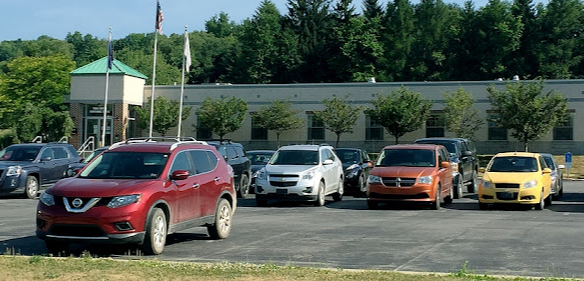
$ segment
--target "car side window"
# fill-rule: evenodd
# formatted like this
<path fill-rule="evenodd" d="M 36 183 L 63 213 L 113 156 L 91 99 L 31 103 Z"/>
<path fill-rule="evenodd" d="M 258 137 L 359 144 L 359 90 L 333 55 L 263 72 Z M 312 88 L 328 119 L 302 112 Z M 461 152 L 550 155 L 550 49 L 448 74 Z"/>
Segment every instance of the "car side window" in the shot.
<path fill-rule="evenodd" d="M 439 163 L 437 164 L 441 165 L 439 164 L 445 161 L 448 161 L 447 153 L 444 149 L 440 148 L 438 152 L 440 153 L 438 155 L 439 159 Z"/>
<path fill-rule="evenodd" d="M 55 159 L 54 158 L 53 153 L 53 149 L 51 148 L 45 148 L 42 153 L 41 155 L 41 159 L 45 159 L 47 158 L 51 160 Z"/>
<path fill-rule="evenodd" d="M 217 166 L 219 161 L 216 155 L 216 154 L 211 151 L 205 151 L 209 160 L 210 167 L 212 167 L 209 169 L 214 170 Z"/>
<path fill-rule="evenodd" d="M 332 152 L 328 149 L 323 149 L 322 152 L 323 152 L 322 157 L 323 161 L 326 160 L 330 159 L 331 160 L 335 160 L 335 157 L 333 152 Z"/>
<path fill-rule="evenodd" d="M 246 155 L 245 151 L 241 148 L 243 147 L 238 146 L 234 146 L 234 148 L 236 152 L 239 157 L 245 157 Z"/>
<path fill-rule="evenodd" d="M 232 159 L 237 158 L 237 154 L 234 148 L 229 146 L 227 147 L 225 147 L 228 159 Z"/>
<path fill-rule="evenodd" d="M 463 153 L 467 151 L 469 151 L 469 149 L 465 142 L 460 142 L 462 150 Z"/>
<path fill-rule="evenodd" d="M 171 167 L 170 172 L 171 173 L 178 170 L 187 170 L 192 175 L 194 174 L 194 170 L 190 161 L 188 153 L 186 151 L 182 151 L 178 153 L 177 154 L 174 159 Z"/>
<path fill-rule="evenodd" d="M 54 147 L 53 150 L 54 155 L 55 159 L 64 159 L 68 158 L 68 154 L 66 150 L 64 148 L 60 147 Z"/>
<path fill-rule="evenodd" d="M 538 159 L 539 162 L 542 170 L 545 168 L 549 168 L 548 167 L 544 159 L 542 158 L 544 157 L 539 156 Z"/>
<path fill-rule="evenodd" d="M 199 174 L 208 172 L 212 170 L 211 164 L 208 155 L 205 151 L 201 150 L 191 150 L 189 152 L 194 163 L 196 174 Z"/>

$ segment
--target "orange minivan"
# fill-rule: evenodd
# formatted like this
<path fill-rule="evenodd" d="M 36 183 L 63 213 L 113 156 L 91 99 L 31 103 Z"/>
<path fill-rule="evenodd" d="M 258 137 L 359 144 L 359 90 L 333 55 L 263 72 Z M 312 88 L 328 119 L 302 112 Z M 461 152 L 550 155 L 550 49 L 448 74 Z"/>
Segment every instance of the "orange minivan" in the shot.
<path fill-rule="evenodd" d="M 453 172 L 449 160 L 449 153 L 443 145 L 423 144 L 388 145 L 381 151 L 375 165 L 370 174 L 367 186 L 367 204 L 370 209 L 376 209 L 379 203 L 404 202 L 428 203 L 431 209 L 439 209 L 442 203 L 451 203 L 453 196 Z"/>

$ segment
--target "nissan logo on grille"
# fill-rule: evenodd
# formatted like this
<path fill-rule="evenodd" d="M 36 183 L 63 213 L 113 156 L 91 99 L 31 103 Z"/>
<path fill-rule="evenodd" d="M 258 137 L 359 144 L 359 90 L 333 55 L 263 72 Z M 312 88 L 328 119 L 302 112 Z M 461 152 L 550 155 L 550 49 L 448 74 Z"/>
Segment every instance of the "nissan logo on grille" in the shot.
<path fill-rule="evenodd" d="M 76 208 L 78 208 L 82 206 L 83 202 L 83 200 L 79 198 L 75 198 L 72 202 L 72 206 Z"/>

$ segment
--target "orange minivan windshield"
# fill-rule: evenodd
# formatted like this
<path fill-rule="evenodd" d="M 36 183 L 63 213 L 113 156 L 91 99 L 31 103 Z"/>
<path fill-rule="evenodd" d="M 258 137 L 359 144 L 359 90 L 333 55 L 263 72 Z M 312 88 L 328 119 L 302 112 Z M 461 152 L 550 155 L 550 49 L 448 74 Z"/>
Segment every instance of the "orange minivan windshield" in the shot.
<path fill-rule="evenodd" d="M 378 167 L 407 166 L 405 167 L 436 167 L 436 162 L 435 151 L 426 149 L 384 149 L 378 159 L 376 165 Z"/>

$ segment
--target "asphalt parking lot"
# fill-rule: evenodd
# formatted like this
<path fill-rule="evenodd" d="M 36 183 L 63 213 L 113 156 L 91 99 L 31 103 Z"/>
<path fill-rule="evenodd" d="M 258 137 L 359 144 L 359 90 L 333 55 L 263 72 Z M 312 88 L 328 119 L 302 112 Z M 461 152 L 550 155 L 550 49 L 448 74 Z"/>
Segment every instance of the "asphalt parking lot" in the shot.
<path fill-rule="evenodd" d="M 581 265 L 584 256 L 584 182 L 566 182 L 564 197 L 542 211 L 511 207 L 480 211 L 475 194 L 470 194 L 437 211 L 409 206 L 382 207 L 378 210 L 368 210 L 364 199 L 347 197 L 341 202 L 333 202 L 329 197 L 324 208 L 298 204 L 272 204 L 267 207 L 256 207 L 253 195 L 248 199 L 240 199 L 231 236 L 224 240 L 209 240 L 204 227 L 170 235 L 164 254 L 153 258 L 168 260 L 204 262 L 223 261 L 354 269 L 371 269 L 434 272 L 457 272 L 465 265 L 476 274 L 505 274 L 531 276 L 584 277 L 584 269 Z M 36 200 L 8 198 L 0 198 L 0 244 L 3 254 L 46 255 L 45 244 L 34 235 Z M 124 254 L 112 250 L 112 256 L 117 257 Z"/>

